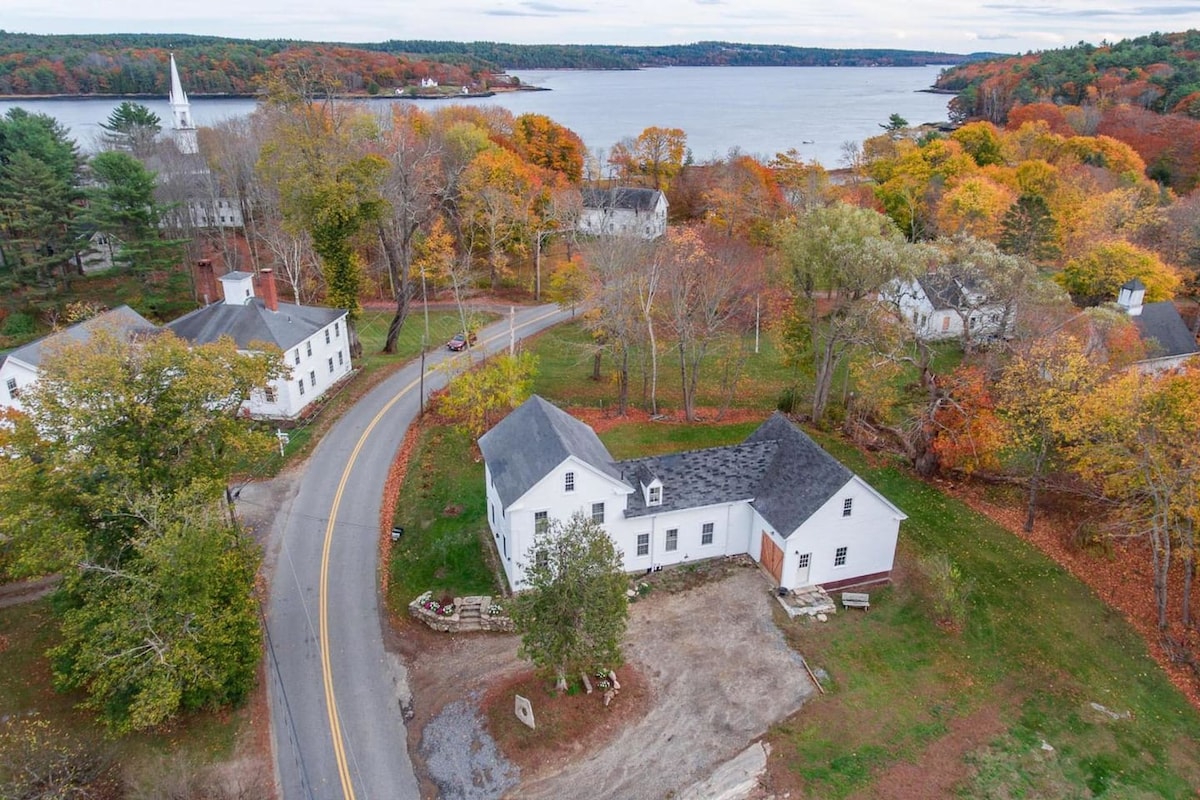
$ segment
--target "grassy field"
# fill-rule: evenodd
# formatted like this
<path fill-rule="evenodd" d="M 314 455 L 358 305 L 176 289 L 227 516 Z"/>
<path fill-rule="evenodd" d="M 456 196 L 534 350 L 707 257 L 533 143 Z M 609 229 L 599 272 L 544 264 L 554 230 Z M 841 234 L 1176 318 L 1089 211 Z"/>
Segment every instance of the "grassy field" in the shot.
<path fill-rule="evenodd" d="M 782 392 L 795 382 L 795 371 L 780 367 L 780 358 L 772 339 L 764 333 L 760 341 L 760 352 L 755 355 L 753 335 L 740 342 L 740 349 L 729 349 L 711 354 L 701 367 L 701 384 L 697 403 L 698 407 L 715 408 L 725 405 L 740 408 L 752 407 L 773 408 Z M 609 378 L 614 367 L 608 354 L 602 363 L 602 381 L 591 381 L 594 350 L 590 334 L 577 322 L 559 326 L 537 337 L 530 349 L 539 357 L 539 374 L 535 381 L 535 392 L 568 405 L 595 407 L 611 407 L 616 403 L 617 387 Z M 673 413 L 682 407 L 678 358 L 672 350 L 660 354 L 658 369 L 658 402 L 660 413 Z M 630 362 L 630 403 L 640 406 L 644 404 L 642 361 Z M 732 392 L 726 388 L 735 375 L 738 379 Z M 645 364 L 645 377 L 648 381 L 649 361 Z"/>
<path fill-rule="evenodd" d="M 405 535 L 392 547 L 388 593 L 389 606 L 399 614 L 413 598 L 430 589 L 439 597 L 498 593 L 497 579 L 486 553 L 493 548 L 486 518 L 486 504 L 482 462 L 469 457 L 475 453 L 467 435 L 449 427 L 432 427 L 422 432 L 412 454 L 405 480 L 401 488 L 394 523 L 405 528 Z"/>
<path fill-rule="evenodd" d="M 35 719 L 48 723 L 56 748 L 68 748 L 93 756 L 106 766 L 102 780 L 103 787 L 119 786 L 129 779 L 151 780 L 145 776 L 197 768 L 229 759 L 236 739 L 249 723 L 248 710 L 210 714 L 195 714 L 168 729 L 111 739 L 89 714 L 74 710 L 83 695 L 55 693 L 51 688 L 50 665 L 43 653 L 56 642 L 56 627 L 49 599 L 45 599 L 0 609 L 0 796 L 6 796 L 2 777 L 6 770 L 17 766 L 12 760 L 29 758 L 15 747 L 11 735 L 22 723 Z M 102 792 L 87 796 L 109 797 Z"/>

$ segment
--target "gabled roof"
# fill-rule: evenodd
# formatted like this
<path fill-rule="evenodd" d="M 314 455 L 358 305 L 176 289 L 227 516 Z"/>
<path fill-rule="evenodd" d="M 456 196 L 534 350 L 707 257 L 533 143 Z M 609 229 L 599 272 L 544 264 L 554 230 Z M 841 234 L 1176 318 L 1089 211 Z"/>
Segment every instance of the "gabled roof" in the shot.
<path fill-rule="evenodd" d="M 620 472 L 615 466 L 610 454 L 591 428 L 537 395 L 533 395 L 498 424 L 480 438 L 479 445 L 504 508 L 515 502 L 565 460 L 571 456 L 618 481 L 622 480 Z"/>
<path fill-rule="evenodd" d="M 216 303 L 196 310 L 167 324 L 176 335 L 195 344 L 209 344 L 224 336 L 230 336 L 240 349 L 248 350 L 255 341 L 273 344 L 285 351 L 297 345 L 346 314 L 345 310 L 280 303 L 277 311 L 269 311 L 261 298 L 253 298 L 244 305 Z"/>
<path fill-rule="evenodd" d="M 976 281 L 971 278 L 961 278 L 948 271 L 940 271 L 919 276 L 916 280 L 935 310 L 949 310 L 962 309 L 970 300 L 969 295 L 980 292 Z"/>
<path fill-rule="evenodd" d="M 771 442 L 776 445 L 773 458 L 763 473 L 755 491 L 752 505 L 783 538 L 787 537 L 850 481 L 854 474 L 777 411 L 746 439 L 747 443 Z"/>
<path fill-rule="evenodd" d="M 123 335 L 131 335 L 139 333 L 152 333 L 159 330 L 157 326 L 147 320 L 127 305 L 123 305 L 13 350 L 8 357 L 25 363 L 35 368 L 39 367 L 48 345 L 57 345 L 63 342 L 88 342 L 96 331 L 107 329 Z"/>
<path fill-rule="evenodd" d="M 583 207 L 595 209 L 618 209 L 631 210 L 639 212 L 650 212 L 654 210 L 662 193 L 658 190 L 643 188 L 621 187 L 617 187 L 609 189 L 583 188 L 582 193 Z"/>
<path fill-rule="evenodd" d="M 702 507 L 716 504 L 751 500 L 778 449 L 778 442 L 762 441 L 723 447 L 717 447 L 619 462 L 619 466 L 628 477 L 650 475 L 660 479 L 664 487 L 661 505 L 647 506 L 640 490 L 629 496 L 626 517 L 634 517 L 666 511 Z"/>
<path fill-rule="evenodd" d="M 1138 328 L 1143 340 L 1155 340 L 1149 343 L 1153 351 L 1148 356 L 1153 359 L 1198 353 L 1196 340 L 1181 317 L 1174 303 L 1170 301 L 1143 304 L 1140 314 L 1132 318 Z"/>

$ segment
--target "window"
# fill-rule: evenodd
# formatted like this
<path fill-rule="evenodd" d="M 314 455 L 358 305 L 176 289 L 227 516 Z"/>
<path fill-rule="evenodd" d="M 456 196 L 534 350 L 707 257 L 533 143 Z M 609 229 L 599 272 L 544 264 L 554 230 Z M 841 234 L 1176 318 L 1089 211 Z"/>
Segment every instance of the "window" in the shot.
<path fill-rule="evenodd" d="M 834 566 L 837 567 L 845 566 L 846 562 L 848 547 L 838 547 L 835 553 Z"/>
<path fill-rule="evenodd" d="M 799 556 L 798 568 L 802 570 L 808 569 L 810 565 L 811 557 L 811 553 L 806 553 Z"/>
<path fill-rule="evenodd" d="M 331 343 L 331 336 L 330 332 L 327 327 L 324 332 L 325 343 L 328 345 Z"/>
<path fill-rule="evenodd" d="M 603 524 L 605 520 L 605 504 L 601 502 L 599 503 L 593 503 L 592 506 L 591 517 L 593 522 L 599 524 Z"/>
<path fill-rule="evenodd" d="M 669 552 L 676 551 L 678 546 L 678 529 L 668 529 L 666 532 L 665 550 Z"/>
<path fill-rule="evenodd" d="M 301 362 L 300 350 L 297 348 L 294 352 L 294 363 L 298 366 Z"/>
<path fill-rule="evenodd" d="M 340 338 L 340 323 L 335 321 L 334 327 L 335 337 Z"/>
<path fill-rule="evenodd" d="M 315 389 L 316 383 L 316 376 L 315 371 L 310 371 L 309 376 L 310 374 L 310 383 Z"/>
<path fill-rule="evenodd" d="M 266 403 L 275 403 L 277 400 L 277 392 L 275 386 L 267 386 L 264 390 L 264 395 Z"/>
<path fill-rule="evenodd" d="M 312 355 L 312 346 L 311 341 L 306 341 L 306 356 L 311 357 Z"/>
<path fill-rule="evenodd" d="M 649 488 L 648 493 L 649 500 L 648 501 L 648 505 L 656 506 L 657 505 L 661 505 L 662 491 L 662 487 L 655 486 Z"/>
<path fill-rule="evenodd" d="M 331 356 L 328 360 L 328 370 L 330 374 L 333 374 L 335 370 L 334 361 Z"/>
<path fill-rule="evenodd" d="M 9 397 L 14 399 L 19 396 L 19 391 L 16 379 L 12 377 L 7 379 L 6 384 L 7 390 Z"/>
<path fill-rule="evenodd" d="M 338 351 L 337 358 L 338 356 L 338 365 L 340 366 L 344 365 L 343 351 Z"/>
<path fill-rule="evenodd" d="M 647 556 L 649 553 L 649 545 L 650 533 L 642 533 L 637 535 L 637 556 Z"/>
<path fill-rule="evenodd" d="M 575 472 L 566 472 L 564 478 L 564 492 L 573 492 L 575 489 Z"/>
<path fill-rule="evenodd" d="M 534 513 L 535 533 L 543 533 L 549 529 L 548 511 L 539 511 Z"/>
<path fill-rule="evenodd" d="M 852 510 L 853 498 L 845 498 L 843 503 L 842 516 L 844 517 L 848 517 L 852 515 Z"/>
<path fill-rule="evenodd" d="M 302 377 L 298 382 L 299 394 L 303 397 L 305 393 L 304 382 Z"/>
<path fill-rule="evenodd" d="M 548 552 L 544 549 L 539 549 L 535 555 L 535 563 L 537 568 L 542 569 L 546 569 L 549 564 Z"/>
<path fill-rule="evenodd" d="M 701 542 L 702 545 L 710 545 L 713 543 L 714 533 L 714 523 L 709 522 L 703 524 Z"/>
<path fill-rule="evenodd" d="M 491 520 L 494 525 L 496 521 L 495 508 L 494 504 L 489 504 Z"/>

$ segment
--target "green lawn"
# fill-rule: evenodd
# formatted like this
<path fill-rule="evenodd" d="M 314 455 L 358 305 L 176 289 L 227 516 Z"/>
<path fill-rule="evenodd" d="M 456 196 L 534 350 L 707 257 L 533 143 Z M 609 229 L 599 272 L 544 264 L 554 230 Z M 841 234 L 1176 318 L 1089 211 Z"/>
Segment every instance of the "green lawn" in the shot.
<path fill-rule="evenodd" d="M 783 368 L 772 338 L 764 332 L 760 340 L 759 353 L 755 354 L 753 334 L 741 341 L 741 349 L 725 349 L 709 355 L 703 363 L 697 405 L 704 408 L 718 408 L 724 405 L 739 408 L 774 408 L 779 397 L 794 381 L 794 370 Z M 613 407 L 617 398 L 617 387 L 613 378 L 614 365 L 609 354 L 603 358 L 600 381 L 591 381 L 594 349 L 590 334 L 576 321 L 552 329 L 536 338 L 529 349 L 539 357 L 539 373 L 535 381 L 534 392 L 569 405 L 596 407 Z M 679 361 L 674 351 L 669 349 L 660 353 L 658 367 L 658 405 L 661 413 L 677 413 L 682 406 Z M 648 408 L 648 391 L 644 396 L 643 385 L 649 378 L 649 362 L 639 356 L 630 360 L 630 404 Z M 732 382 L 736 389 L 727 389 Z"/>
<path fill-rule="evenodd" d="M 477 454 L 467 435 L 449 427 L 434 427 L 422 432 L 412 454 L 395 513 L 395 524 L 405 528 L 405 534 L 392 548 L 390 565 L 389 603 L 394 612 L 401 613 L 409 601 L 427 590 L 434 590 L 435 595 L 459 596 L 498 593 L 496 578 L 484 550 L 493 548 L 486 518 L 486 503 L 482 461 L 476 461 Z"/>
<path fill-rule="evenodd" d="M 116 738 L 109 736 L 90 714 L 75 710 L 75 705 L 83 699 L 81 693 L 61 694 L 52 690 L 50 666 L 43 653 L 57 642 L 57 628 L 49 598 L 0 609 L 0 796 L 6 796 L 3 781 L 6 770 L 16 766 L 12 760 L 23 757 L 16 749 L 10 736 L 22 722 L 37 718 L 49 724 L 56 748 L 74 748 L 78 752 L 90 753 L 108 765 L 107 781 L 120 784 L 129 775 L 161 772 L 161 763 L 168 759 L 177 772 L 181 763 L 194 767 L 222 762 L 231 756 L 236 738 L 248 722 L 248 711 L 194 714 L 168 728 Z"/>

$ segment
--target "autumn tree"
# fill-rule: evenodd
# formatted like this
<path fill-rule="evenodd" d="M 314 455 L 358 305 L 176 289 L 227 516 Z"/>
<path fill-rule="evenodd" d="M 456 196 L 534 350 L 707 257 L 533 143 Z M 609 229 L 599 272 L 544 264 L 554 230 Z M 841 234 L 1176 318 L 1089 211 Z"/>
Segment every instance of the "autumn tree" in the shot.
<path fill-rule="evenodd" d="M 681 129 L 650 126 L 634 139 L 628 139 L 615 145 L 608 159 L 626 179 L 638 177 L 647 179 L 654 188 L 665 191 L 682 168 L 688 154 L 686 133 Z"/>
<path fill-rule="evenodd" d="M 752 157 L 744 155 L 733 155 L 725 163 L 712 166 L 715 174 L 710 186 L 704 195 L 706 211 L 705 220 L 709 225 L 723 232 L 728 237 L 741 236 L 756 244 L 765 244 L 769 240 L 772 222 L 782 216 L 784 206 L 783 195 L 772 171 Z"/>
<path fill-rule="evenodd" d="M 414 108 L 397 106 L 393 108 L 389 127 L 382 138 L 383 152 L 389 166 L 381 182 L 381 194 L 386 203 L 386 210 L 377 221 L 378 232 L 396 305 L 396 309 L 386 334 L 383 352 L 394 353 L 401 328 L 408 316 L 416 287 L 412 279 L 415 241 L 419 231 L 436 216 L 445 192 L 444 174 L 441 166 L 442 142 L 432 135 L 428 121 Z"/>
<path fill-rule="evenodd" d="M 669 230 L 662 254 L 663 315 L 679 358 L 681 386 L 685 418 L 691 422 L 696 420 L 696 400 L 702 367 L 708 355 L 721 340 L 734 334 L 734 325 L 754 287 L 753 256 L 743 248 L 707 246 L 695 228 L 674 228 Z"/>
<path fill-rule="evenodd" d="M 513 125 L 513 140 L 518 153 L 529 163 L 544 169 L 560 173 L 571 183 L 578 184 L 582 178 L 585 147 L 579 136 L 568 128 L 557 123 L 545 115 L 528 113 L 517 116 Z"/>
<path fill-rule="evenodd" d="M 361 311 L 359 300 L 362 283 L 362 261 L 356 245 L 357 237 L 383 215 L 386 206 L 380 194 L 380 185 L 388 169 L 387 161 L 377 154 L 368 152 L 365 145 L 378 131 L 372 118 L 354 109 L 327 102 L 321 104 L 303 90 L 284 86 L 271 95 L 270 104 L 274 112 L 272 131 L 262 148 L 257 170 L 262 178 L 277 187 L 282 215 L 293 231 L 306 230 L 321 264 L 329 306 L 346 309 L 352 354 L 362 353 L 354 324 Z"/>
<path fill-rule="evenodd" d="M 550 297 L 563 308 L 571 308 L 573 317 L 576 309 L 586 296 L 586 277 L 582 256 L 577 254 L 570 259 L 560 262 L 551 273 L 549 280 Z"/>
<path fill-rule="evenodd" d="M 459 207 L 462 224 L 473 248 L 481 250 L 487 262 L 490 282 L 493 288 L 498 288 L 509 257 L 523 251 L 532 220 L 533 205 L 541 190 L 541 178 L 534 169 L 509 150 L 493 147 L 480 153 L 465 170 L 460 186 L 461 198 Z"/>
<path fill-rule="evenodd" d="M 775 178 L 785 201 L 793 208 L 799 211 L 808 211 L 815 207 L 829 204 L 834 200 L 834 194 L 827 170 L 817 160 L 808 161 L 794 148 L 776 155 L 768 164 L 775 173 Z"/>
<path fill-rule="evenodd" d="M 845 357 L 857 347 L 865 346 L 878 329 L 882 308 L 875 298 L 887 284 L 914 271 L 902 236 L 888 218 L 869 210 L 840 204 L 812 210 L 794 220 L 779 224 L 776 235 L 780 257 L 795 302 L 785 327 L 785 344 L 791 353 L 790 358 L 810 365 L 814 381 L 811 399 L 811 414 L 815 421 L 824 418 L 835 374 Z"/>
<path fill-rule="evenodd" d="M 1003 370 L 997 385 L 997 410 L 1006 425 L 1010 464 L 1027 482 L 1025 530 L 1032 532 L 1040 489 L 1045 475 L 1071 436 L 1078 402 L 1092 390 L 1101 376 L 1099 365 L 1089 358 L 1078 338 L 1061 331 L 1032 343 L 1028 349 L 1017 352 Z"/>
<path fill-rule="evenodd" d="M 1002 252 L 989 242 L 964 236 L 937 241 L 942 263 L 933 277 L 941 281 L 950 281 L 952 286 L 962 291 L 948 291 L 938 299 L 960 318 L 962 330 L 962 342 L 965 350 L 972 351 L 980 337 L 1008 335 L 1012 329 L 1018 305 L 1037 278 L 1036 269 L 1031 262 Z"/>
<path fill-rule="evenodd" d="M 1170 299 L 1181 281 L 1175 270 L 1163 262 L 1152 252 L 1123 241 L 1112 241 L 1099 243 L 1083 255 L 1070 261 L 1056 279 L 1080 304 L 1091 305 L 1116 299 L 1120 286 L 1135 278 L 1140 279 L 1146 287 L 1146 300 L 1150 302 Z"/>
<path fill-rule="evenodd" d="M 1159 629 L 1168 628 L 1170 570 L 1176 559 L 1182 566 L 1184 625 L 1191 626 L 1191 591 L 1196 568 L 1196 532 L 1200 524 L 1200 464 L 1194 444 L 1200 439 L 1200 374 L 1194 371 L 1147 377 L 1134 370 L 1124 372 L 1080 399 L 1073 422 L 1077 430 L 1070 449 L 1071 462 L 1081 475 L 1100 486 L 1105 496 L 1116 503 L 1129 534 L 1149 539 L 1153 589 Z"/>
<path fill-rule="evenodd" d="M 599 237 L 588 244 L 583 254 L 589 277 L 586 299 L 588 310 L 583 320 L 596 343 L 593 374 L 598 380 L 602 355 L 607 352 L 614 361 L 618 414 L 624 416 L 628 411 L 631 355 L 642 342 L 646 324 L 638 309 L 640 305 L 638 283 L 633 277 L 652 260 L 651 244 L 637 237 Z"/>
<path fill-rule="evenodd" d="M 537 371 L 537 356 L 523 351 L 519 353 L 503 353 L 492 357 L 481 364 L 456 376 L 450 383 L 439 402 L 440 411 L 474 439 L 482 435 L 504 415 L 528 399 L 532 392 L 533 380 Z"/>
<path fill-rule="evenodd" d="M 535 532 L 534 542 L 525 556 L 523 590 L 514 597 L 512 612 L 514 622 L 521 635 L 520 655 L 554 677 L 558 690 L 567 690 L 567 675 L 614 669 L 622 664 L 621 642 L 625 632 L 628 610 L 626 595 L 627 579 L 623 570 L 621 555 L 602 526 L 577 511 L 568 521 L 552 520 L 545 529 Z"/>
<path fill-rule="evenodd" d="M 252 591 L 257 558 L 225 511 L 226 485 L 234 470 L 273 450 L 271 434 L 249 427 L 238 413 L 252 392 L 285 373 L 279 354 L 242 354 L 230 339 L 195 347 L 169 334 L 132 339 L 97 325 L 86 340 L 69 342 L 44 353 L 37 382 L 23 391 L 25 414 L 13 414 L 0 429 L 0 446 L 8 456 L 0 461 L 0 531 L 15 574 L 64 573 L 62 639 L 52 655 L 57 686 L 86 691 L 87 701 L 117 731 L 155 727 L 182 711 L 237 703 L 252 687 L 259 654 L 259 633 Z"/>
<path fill-rule="evenodd" d="M 971 175 L 958 180 L 944 192 L 937 205 L 936 220 L 938 230 L 943 236 L 965 235 L 994 242 L 1002 235 L 1005 211 L 1012 206 L 1015 199 L 1012 191 L 982 175 Z"/>

